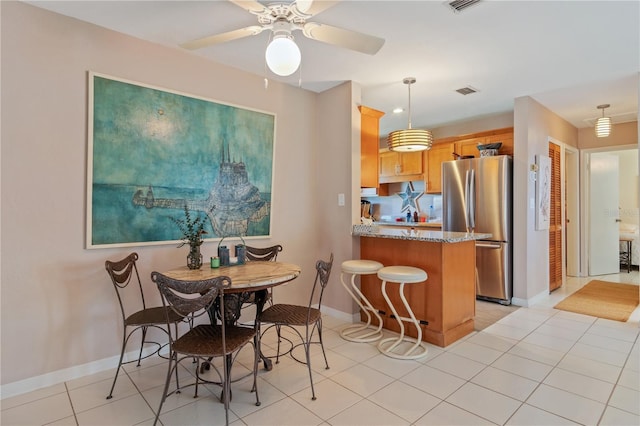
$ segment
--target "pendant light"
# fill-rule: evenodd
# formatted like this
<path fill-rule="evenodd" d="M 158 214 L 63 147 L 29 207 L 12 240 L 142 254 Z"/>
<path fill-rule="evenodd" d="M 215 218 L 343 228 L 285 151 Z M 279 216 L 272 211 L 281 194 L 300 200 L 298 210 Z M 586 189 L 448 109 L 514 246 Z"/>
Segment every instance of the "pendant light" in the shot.
<path fill-rule="evenodd" d="M 605 117 L 604 113 L 604 109 L 610 107 L 610 104 L 603 104 L 597 106 L 598 109 L 602 109 L 602 117 L 598 118 L 595 125 L 595 133 L 598 138 L 607 137 L 610 135 L 611 129 L 611 117 Z"/>
<path fill-rule="evenodd" d="M 299 68 L 301 61 L 301 53 L 291 34 L 290 24 L 285 21 L 277 21 L 274 25 L 273 33 L 274 31 L 273 39 L 266 48 L 265 57 L 267 65 L 272 72 L 280 76 L 288 76 L 292 74 Z"/>
<path fill-rule="evenodd" d="M 415 77 L 408 77 L 402 80 L 404 84 L 408 85 L 409 100 L 408 107 L 408 129 L 392 131 L 387 138 L 387 145 L 390 151 L 409 152 L 427 150 L 431 148 L 433 141 L 432 133 L 428 130 L 420 129 L 412 129 L 411 124 L 411 98 L 410 85 L 416 82 Z"/>

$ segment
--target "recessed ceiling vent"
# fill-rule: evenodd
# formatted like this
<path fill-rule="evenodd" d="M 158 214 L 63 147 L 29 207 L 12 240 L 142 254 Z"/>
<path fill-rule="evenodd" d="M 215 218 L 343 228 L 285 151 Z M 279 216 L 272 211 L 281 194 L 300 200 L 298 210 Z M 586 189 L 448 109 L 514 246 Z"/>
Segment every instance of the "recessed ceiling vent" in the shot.
<path fill-rule="evenodd" d="M 468 94 L 476 93 L 478 90 L 470 86 L 467 86 L 456 90 L 456 92 L 457 92 L 463 95 L 470 95 Z"/>
<path fill-rule="evenodd" d="M 482 0 L 454 0 L 447 3 L 450 8 L 456 13 L 458 13 L 467 8 L 476 4 L 480 2 Z"/>

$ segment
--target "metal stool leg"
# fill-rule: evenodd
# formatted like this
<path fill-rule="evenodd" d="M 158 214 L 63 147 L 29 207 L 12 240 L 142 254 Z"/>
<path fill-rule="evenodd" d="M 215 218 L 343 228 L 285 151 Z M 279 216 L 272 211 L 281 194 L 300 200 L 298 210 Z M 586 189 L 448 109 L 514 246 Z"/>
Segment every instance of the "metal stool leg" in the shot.
<path fill-rule="evenodd" d="M 344 288 L 368 318 L 366 324 L 353 324 L 342 329 L 340 333 L 345 340 L 356 342 L 370 342 L 378 340 L 382 337 L 382 319 L 376 310 L 362 293 L 355 283 L 356 274 L 351 275 L 350 286 L 344 281 L 344 272 L 341 275 L 341 281 Z M 375 316 L 378 322 L 378 327 L 371 326 L 372 319 L 371 313 Z"/>
<path fill-rule="evenodd" d="M 398 338 L 394 337 L 381 340 L 378 345 L 378 349 L 385 355 L 397 359 L 417 359 L 427 355 L 427 350 L 422 341 L 422 333 L 420 325 L 412 311 L 404 295 L 404 287 L 405 283 L 400 283 L 399 290 L 401 300 L 410 317 L 400 317 L 388 296 L 386 289 L 387 280 L 383 280 L 382 285 L 382 293 L 385 300 L 389 306 L 400 327 L 400 334 Z M 415 339 L 405 336 L 405 331 L 404 322 L 410 322 L 416 326 L 418 338 Z M 399 345 L 402 343 L 414 343 L 411 347 L 403 352 L 399 353 L 393 350 Z"/>

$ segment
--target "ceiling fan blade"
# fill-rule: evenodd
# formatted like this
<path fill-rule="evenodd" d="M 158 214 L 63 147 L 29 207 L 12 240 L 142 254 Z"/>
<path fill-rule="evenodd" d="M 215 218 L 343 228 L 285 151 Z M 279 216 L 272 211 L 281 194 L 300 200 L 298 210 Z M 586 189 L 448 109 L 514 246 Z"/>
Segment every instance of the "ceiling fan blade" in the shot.
<path fill-rule="evenodd" d="M 244 28 L 209 36 L 184 43 L 180 45 L 183 49 L 192 50 L 198 49 L 212 45 L 226 42 L 245 37 L 259 34 L 264 28 L 260 26 L 250 26 Z"/>
<path fill-rule="evenodd" d="M 339 0 L 307 0 L 303 1 L 296 1 L 296 6 L 299 11 L 305 14 L 313 16 L 318 14 L 322 12 L 340 2 Z"/>
<path fill-rule="evenodd" d="M 253 0 L 229 0 L 229 1 L 246 10 L 250 12 L 250 13 L 259 14 L 266 12 L 268 12 L 268 8 L 267 8 L 262 4 L 257 1 Z"/>
<path fill-rule="evenodd" d="M 303 25 L 303 34 L 309 38 L 330 44 L 372 55 L 376 54 L 385 43 L 384 39 L 369 35 L 328 25 L 314 22 L 309 22 Z"/>

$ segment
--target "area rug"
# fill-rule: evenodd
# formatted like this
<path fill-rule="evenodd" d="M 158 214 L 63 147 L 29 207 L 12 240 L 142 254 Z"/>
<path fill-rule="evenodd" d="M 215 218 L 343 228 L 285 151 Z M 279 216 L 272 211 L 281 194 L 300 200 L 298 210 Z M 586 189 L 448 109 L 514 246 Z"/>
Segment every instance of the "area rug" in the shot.
<path fill-rule="evenodd" d="M 567 311 L 613 320 L 625 322 L 640 302 L 640 289 L 639 285 L 623 284 L 597 280 L 593 280 L 574 293 L 557 304 L 554 308 Z"/>

